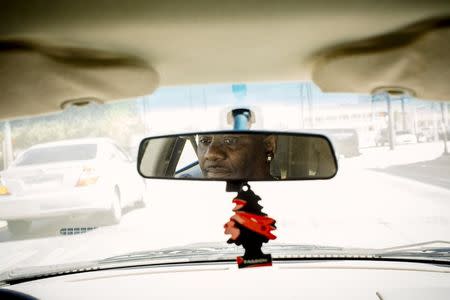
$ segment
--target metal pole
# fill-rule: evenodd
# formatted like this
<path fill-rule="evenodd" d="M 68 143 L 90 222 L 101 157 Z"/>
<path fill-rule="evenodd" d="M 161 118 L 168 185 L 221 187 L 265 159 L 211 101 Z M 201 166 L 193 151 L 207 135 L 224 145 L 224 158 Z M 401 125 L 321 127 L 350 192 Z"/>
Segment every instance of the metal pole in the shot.
<path fill-rule="evenodd" d="M 431 114 L 432 112 L 433 130 L 434 138 L 434 142 L 438 142 L 439 138 L 438 129 L 438 117 L 436 113 L 436 109 L 434 101 L 431 105 L 432 110 Z"/>
<path fill-rule="evenodd" d="M 371 123 L 374 128 L 375 126 L 375 107 L 374 98 L 372 95 L 371 100 Z"/>
<path fill-rule="evenodd" d="M 403 130 L 407 130 L 406 125 L 406 121 L 405 104 L 405 98 L 403 97 L 402 96 L 401 101 L 402 118 L 402 128 Z"/>
<path fill-rule="evenodd" d="M 7 169 L 13 159 L 13 154 L 12 139 L 10 123 L 7 120 L 4 124 L 3 133 L 4 137 L 3 148 L 3 163 L 4 169 Z"/>
<path fill-rule="evenodd" d="M 448 109 L 448 104 L 443 102 L 442 101 L 443 110 L 444 124 L 447 128 L 449 126 L 449 122 Z"/>
<path fill-rule="evenodd" d="M 301 84 L 300 85 L 300 102 L 301 112 L 300 116 L 301 120 L 301 128 L 305 128 L 305 122 L 304 105 L 304 83 L 303 83 Z"/>
<path fill-rule="evenodd" d="M 394 150 L 395 144 L 395 140 L 394 142 L 395 136 L 393 122 L 393 112 L 392 108 L 391 99 L 390 95 L 387 93 L 385 93 L 386 101 L 387 99 L 388 118 L 388 133 L 390 150 Z"/>
<path fill-rule="evenodd" d="M 309 109 L 310 121 L 310 128 L 314 128 L 315 126 L 315 119 L 313 103 L 312 96 L 311 86 L 309 83 L 306 87 L 308 100 Z"/>
<path fill-rule="evenodd" d="M 449 154 L 447 144 L 447 129 L 445 117 L 445 106 L 443 102 L 441 102 L 440 104 L 441 106 L 442 120 L 441 124 L 442 123 L 443 136 L 444 146 L 444 154 L 447 155 Z"/>
<path fill-rule="evenodd" d="M 5 158 L 6 146 L 5 141 L 2 141 L 1 145 L 2 147 L 2 157 L 3 159 L 2 164 L 2 168 L 0 168 L 0 170 L 6 169 L 6 165 L 5 164 L 6 160 Z"/>
<path fill-rule="evenodd" d="M 417 123 L 417 107 L 415 103 L 414 102 L 413 109 L 413 126 L 414 134 L 418 135 L 417 134 L 418 132 Z"/>

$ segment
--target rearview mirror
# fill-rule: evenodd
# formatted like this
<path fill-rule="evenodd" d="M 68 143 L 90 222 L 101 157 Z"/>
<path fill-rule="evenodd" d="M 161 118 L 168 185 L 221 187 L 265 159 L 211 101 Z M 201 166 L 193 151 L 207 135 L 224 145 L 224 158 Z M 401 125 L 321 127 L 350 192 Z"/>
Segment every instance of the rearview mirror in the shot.
<path fill-rule="evenodd" d="M 298 133 L 251 131 L 222 131 L 153 137 L 147 138 L 141 142 L 138 155 L 138 172 L 145 178 L 180 179 L 211 180 L 230 180 L 253 181 L 328 179 L 334 177 L 337 172 L 337 163 L 334 151 L 328 138 L 322 135 Z"/>

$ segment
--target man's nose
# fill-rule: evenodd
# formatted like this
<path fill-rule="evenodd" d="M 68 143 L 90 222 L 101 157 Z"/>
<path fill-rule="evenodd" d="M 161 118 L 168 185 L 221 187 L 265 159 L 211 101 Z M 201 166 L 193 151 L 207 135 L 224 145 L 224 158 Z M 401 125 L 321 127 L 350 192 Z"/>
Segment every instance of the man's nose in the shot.
<path fill-rule="evenodd" d="M 216 142 L 214 142 L 209 145 L 205 154 L 205 159 L 210 160 L 220 160 L 225 158 L 226 157 L 226 153 L 224 152 L 221 144 Z"/>

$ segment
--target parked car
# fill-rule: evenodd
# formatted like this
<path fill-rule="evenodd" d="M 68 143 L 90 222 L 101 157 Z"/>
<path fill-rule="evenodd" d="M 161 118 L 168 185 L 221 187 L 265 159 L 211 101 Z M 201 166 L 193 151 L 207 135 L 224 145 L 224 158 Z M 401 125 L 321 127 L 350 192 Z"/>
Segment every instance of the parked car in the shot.
<path fill-rule="evenodd" d="M 398 144 L 404 144 L 417 143 L 418 140 L 417 139 L 416 135 L 414 134 L 410 131 L 397 131 L 395 134 L 395 143 Z"/>
<path fill-rule="evenodd" d="M 416 137 L 417 135 L 417 141 L 421 143 L 426 142 L 430 142 L 434 140 L 434 132 L 433 128 L 429 127 L 425 127 L 423 128 L 419 128 Z"/>
<path fill-rule="evenodd" d="M 400 130 L 402 131 L 396 131 L 394 134 L 394 142 L 396 145 L 413 143 L 417 143 L 418 139 L 416 135 L 409 131 L 405 130 Z M 389 134 L 387 129 L 381 129 L 378 133 L 375 138 L 375 142 L 376 146 L 381 146 L 388 145 L 389 143 Z"/>
<path fill-rule="evenodd" d="M 0 220 L 7 220 L 10 232 L 15 233 L 25 232 L 34 220 L 66 216 L 91 214 L 95 213 L 103 215 L 106 223 L 119 223 L 122 215 L 122 208 L 139 201 L 143 202 L 143 181 L 136 172 L 134 164 L 116 143 L 110 139 L 96 138 L 90 139 L 66 140 L 36 145 L 21 153 L 7 170 L 1 173 L 2 180 L 0 189 Z M 120 173 L 122 176 L 113 176 Z"/>

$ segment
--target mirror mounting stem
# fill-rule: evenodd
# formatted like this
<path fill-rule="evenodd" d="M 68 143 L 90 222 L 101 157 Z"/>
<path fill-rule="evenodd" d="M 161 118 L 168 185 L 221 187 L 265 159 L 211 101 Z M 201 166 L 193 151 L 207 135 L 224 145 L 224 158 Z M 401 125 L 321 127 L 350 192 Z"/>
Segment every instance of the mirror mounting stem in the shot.
<path fill-rule="evenodd" d="M 247 130 L 250 128 L 251 112 L 249 109 L 245 109 L 241 108 L 240 109 L 236 109 L 232 110 L 233 124 L 233 129 L 236 130 Z M 226 186 L 226 192 L 239 192 L 241 191 L 243 186 L 247 184 L 247 182 L 245 181 L 227 181 Z"/>
<path fill-rule="evenodd" d="M 232 109 L 233 123 L 233 129 L 236 130 L 246 130 L 250 129 L 251 111 L 248 109 L 234 109 L 233 111 Z"/>
<path fill-rule="evenodd" d="M 239 192 L 242 190 L 243 186 L 248 185 L 249 184 L 245 181 L 227 181 L 226 184 L 226 192 Z"/>
<path fill-rule="evenodd" d="M 245 109 L 241 108 L 240 109 L 236 109 L 232 110 L 233 124 L 233 129 L 236 130 L 247 130 L 250 128 L 251 112 L 249 109 Z M 239 192 L 241 191 L 243 186 L 247 184 L 247 182 L 245 181 L 227 181 L 226 186 L 226 192 Z"/>

